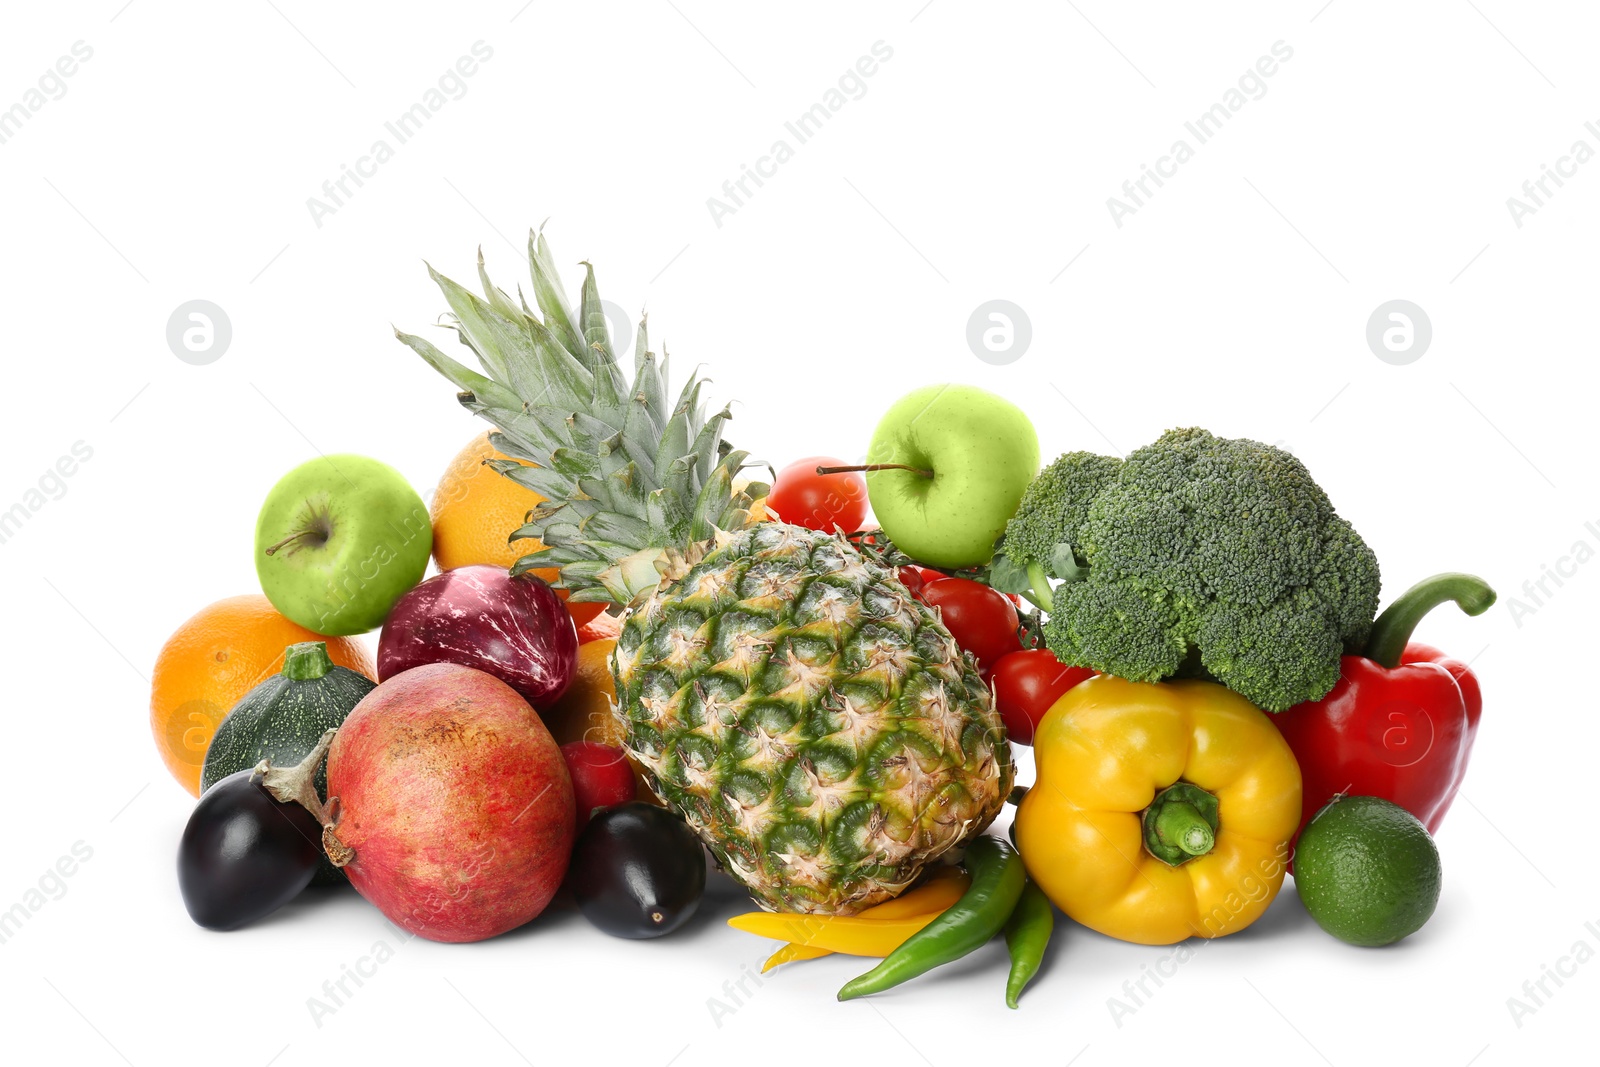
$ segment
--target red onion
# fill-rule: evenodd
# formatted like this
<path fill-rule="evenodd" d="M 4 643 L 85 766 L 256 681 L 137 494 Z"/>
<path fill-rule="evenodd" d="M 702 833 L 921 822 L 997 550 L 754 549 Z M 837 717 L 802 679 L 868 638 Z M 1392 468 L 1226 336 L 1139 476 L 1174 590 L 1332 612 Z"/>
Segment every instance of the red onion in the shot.
<path fill-rule="evenodd" d="M 402 596 L 385 621 L 379 643 L 377 662 L 380 682 L 421 664 L 449 662 L 488 672 L 511 686 L 537 710 L 547 709 L 564 694 L 575 672 L 578 641 L 573 619 L 555 592 L 542 579 L 526 574 L 513 578 L 506 569 L 478 564 L 450 570 L 424 581 Z"/>

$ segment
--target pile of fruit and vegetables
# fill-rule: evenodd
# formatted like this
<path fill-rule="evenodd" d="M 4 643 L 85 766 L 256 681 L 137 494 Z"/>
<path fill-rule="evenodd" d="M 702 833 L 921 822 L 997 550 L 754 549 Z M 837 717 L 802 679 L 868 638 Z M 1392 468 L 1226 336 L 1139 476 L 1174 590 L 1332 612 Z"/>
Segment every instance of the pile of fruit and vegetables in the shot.
<path fill-rule="evenodd" d="M 1411 638 L 1426 613 L 1448 601 L 1475 616 L 1495 601 L 1484 581 L 1460 572 L 1424 578 L 1381 609 L 1379 559 L 1296 457 L 1272 446 L 1181 427 L 1120 458 L 1074 451 L 1043 463 L 1031 423 L 1011 402 L 967 385 L 928 385 L 888 409 L 858 464 L 812 455 L 775 470 L 724 439 L 731 410 L 708 411 L 696 373 L 675 393 L 640 321 L 631 376 L 619 365 L 591 267 L 573 306 L 542 235 L 530 235 L 532 307 L 482 278 L 482 296 L 434 273 L 472 367 L 410 333 L 397 336 L 458 389 L 458 401 L 492 427 L 452 462 L 429 507 L 393 468 L 363 456 L 321 456 L 288 473 L 269 493 L 256 525 L 255 559 L 264 595 L 221 600 L 186 622 L 164 647 L 153 676 L 152 729 L 167 766 L 199 798 L 178 846 L 178 888 L 195 923 L 224 931 L 261 919 L 314 884 L 350 884 L 397 926 L 438 942 L 480 941 L 525 925 L 559 899 L 611 936 L 653 939 L 691 923 L 712 867 L 748 890 L 754 908 L 729 924 L 777 944 L 767 968 L 839 953 L 878 960 L 838 992 L 846 1000 L 892 988 L 1003 937 L 1011 962 L 1003 993 L 1012 1007 L 1042 963 L 1058 914 L 1108 936 L 1149 946 L 1237 933 L 1267 911 L 1292 867 L 1298 898 L 1323 930 L 1352 945 L 1390 945 L 1427 923 L 1442 886 L 1433 838 L 1465 773 L 1482 706 L 1468 666 Z M 1034 782 L 1015 782 L 1014 746 L 1033 746 Z M 1008 804 L 1016 805 L 1009 836 L 991 829 Z M 356 636 L 381 627 L 375 661 Z"/>

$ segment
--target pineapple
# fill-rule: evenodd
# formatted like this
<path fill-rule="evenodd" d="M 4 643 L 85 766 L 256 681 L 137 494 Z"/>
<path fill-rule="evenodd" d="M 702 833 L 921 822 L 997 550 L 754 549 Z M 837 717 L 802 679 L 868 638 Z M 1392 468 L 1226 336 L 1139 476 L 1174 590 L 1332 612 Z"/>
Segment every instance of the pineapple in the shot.
<path fill-rule="evenodd" d="M 993 820 L 1013 784 L 1009 748 L 987 688 L 932 609 L 912 598 L 891 571 L 866 559 L 842 537 L 751 517 L 767 486 L 735 484 L 748 456 L 721 440 L 728 408 L 707 418 L 699 400 L 703 381 L 692 375 L 670 410 L 665 402 L 667 360 L 648 351 L 646 322 L 639 323 L 632 385 L 617 366 L 591 266 L 574 316 L 541 235 L 529 235 L 533 293 L 541 315 L 492 285 L 478 256 L 483 298 L 430 270 L 452 310 L 449 322 L 486 372 L 475 372 L 417 336 L 396 335 L 462 390 L 461 404 L 494 424 L 493 443 L 511 459 L 489 461 L 498 471 L 546 498 L 510 536 L 535 542 L 513 570 L 558 566 L 571 600 L 623 604 L 626 613 L 612 664 L 627 744 L 657 795 L 693 827 L 726 870 L 771 910 L 847 915 L 899 894 L 936 858 L 972 839 Z"/>

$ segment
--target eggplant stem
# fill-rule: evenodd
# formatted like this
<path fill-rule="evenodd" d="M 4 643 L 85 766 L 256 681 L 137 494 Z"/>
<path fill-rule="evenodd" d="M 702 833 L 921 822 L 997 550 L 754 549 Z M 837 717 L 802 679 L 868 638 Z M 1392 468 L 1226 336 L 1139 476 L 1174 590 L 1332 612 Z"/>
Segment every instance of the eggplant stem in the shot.
<path fill-rule="evenodd" d="M 289 768 L 276 767 L 268 760 L 262 760 L 252 774 L 260 776 L 260 784 L 277 800 L 284 803 L 297 803 L 311 813 L 322 828 L 322 844 L 329 861 L 336 867 L 344 867 L 355 858 L 356 852 L 340 841 L 336 834 L 340 805 L 337 797 L 333 797 L 325 804 L 318 795 L 315 784 L 315 776 L 330 748 L 337 731 L 331 728 L 322 735 L 317 744 L 299 764 Z"/>

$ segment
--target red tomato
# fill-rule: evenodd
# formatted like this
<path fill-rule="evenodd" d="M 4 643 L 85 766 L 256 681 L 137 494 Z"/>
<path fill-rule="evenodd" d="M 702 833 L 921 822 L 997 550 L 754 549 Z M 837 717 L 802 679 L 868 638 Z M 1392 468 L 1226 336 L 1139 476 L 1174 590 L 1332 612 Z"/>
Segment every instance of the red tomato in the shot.
<path fill-rule="evenodd" d="M 1030 746 L 1036 730 L 1045 714 L 1064 693 L 1096 673 L 1086 668 L 1065 666 L 1047 649 L 1034 649 L 1013 652 L 1000 658 L 991 675 L 996 705 L 1011 740 Z"/>
<path fill-rule="evenodd" d="M 946 577 L 923 587 L 920 597 L 926 604 L 939 610 L 942 620 L 960 647 L 974 655 L 981 670 L 988 670 L 1003 656 L 1021 649 L 1016 608 L 1006 596 L 981 583 L 962 578 Z"/>
<path fill-rule="evenodd" d="M 930 583 L 948 578 L 948 576 L 938 571 L 913 565 L 906 565 L 897 568 L 897 576 L 913 595 L 919 599 L 925 587 Z"/>
<path fill-rule="evenodd" d="M 777 513 L 782 522 L 831 533 L 837 526 L 847 533 L 858 531 L 864 523 L 868 505 L 867 487 L 862 472 L 817 475 L 817 466 L 846 466 L 846 461 L 826 456 L 815 456 L 795 461 L 779 471 L 767 499 L 767 507 Z"/>
<path fill-rule="evenodd" d="M 560 751 L 567 765 L 575 794 L 577 823 L 580 830 L 588 823 L 594 809 L 611 807 L 634 800 L 636 783 L 632 768 L 621 748 L 590 741 L 576 741 L 561 746 Z"/>

